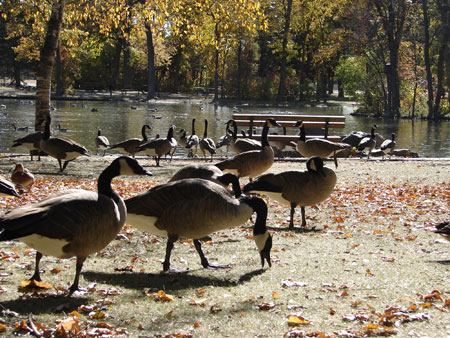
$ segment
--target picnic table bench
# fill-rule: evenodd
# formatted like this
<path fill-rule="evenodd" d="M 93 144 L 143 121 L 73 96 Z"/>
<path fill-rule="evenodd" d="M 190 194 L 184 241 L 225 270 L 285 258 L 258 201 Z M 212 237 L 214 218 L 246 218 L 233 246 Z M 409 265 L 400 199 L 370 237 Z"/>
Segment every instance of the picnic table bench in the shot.
<path fill-rule="evenodd" d="M 341 129 L 345 127 L 345 116 L 327 115 L 302 115 L 280 114 L 250 114 L 234 113 L 233 118 L 238 127 L 243 127 L 248 128 L 249 134 L 247 137 L 260 140 L 261 136 L 253 134 L 253 127 L 262 127 L 268 118 L 273 118 L 282 126 L 288 128 L 293 128 L 297 121 L 302 120 L 306 131 L 306 139 L 317 138 L 323 138 L 335 142 L 340 142 L 342 136 L 334 135 L 329 135 L 329 129 L 332 128 Z M 300 136 L 291 134 L 285 135 L 269 135 L 269 141 L 280 141 L 285 140 L 297 142 L 299 137 Z M 297 132 L 297 128 L 295 128 L 295 132 Z"/>

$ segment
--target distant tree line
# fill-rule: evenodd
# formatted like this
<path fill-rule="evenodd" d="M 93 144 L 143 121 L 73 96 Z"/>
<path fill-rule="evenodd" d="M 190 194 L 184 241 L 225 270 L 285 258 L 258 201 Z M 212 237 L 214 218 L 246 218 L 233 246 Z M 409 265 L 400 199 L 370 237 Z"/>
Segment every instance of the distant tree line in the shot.
<path fill-rule="evenodd" d="M 97 90 L 132 89 L 146 90 L 148 100 L 154 98 L 158 92 L 213 92 L 215 101 L 221 99 L 286 101 L 326 100 L 337 84 L 339 96 L 360 101 L 366 113 L 389 117 L 425 115 L 428 119 L 439 119 L 450 113 L 450 41 L 450 0 L 337 0 L 333 1 L 301 0 L 270 1 L 266 0 L 106 0 L 88 1 L 53 0 L 49 1 L 9 0 L 0 2 L 0 76 L 9 77 L 19 87 L 24 74 L 34 73 L 38 80 L 37 101 L 42 102 L 36 125 L 48 114 L 51 87 L 57 95 L 69 94 L 75 89 Z"/>

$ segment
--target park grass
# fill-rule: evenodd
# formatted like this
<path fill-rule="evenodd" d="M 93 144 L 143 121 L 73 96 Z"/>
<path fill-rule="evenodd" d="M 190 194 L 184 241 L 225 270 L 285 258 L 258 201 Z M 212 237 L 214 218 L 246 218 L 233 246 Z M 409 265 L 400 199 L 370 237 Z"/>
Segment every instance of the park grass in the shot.
<path fill-rule="evenodd" d="M 79 285 L 88 289 L 67 299 L 64 295 L 74 278 L 75 261 L 44 257 L 41 263 L 43 280 L 53 285 L 52 289 L 31 293 L 19 289 L 20 282 L 32 275 L 35 253 L 20 242 L 0 242 L 0 308 L 4 336 L 26 331 L 24 321 L 28 328 L 30 315 L 38 331 L 51 335 L 61 334 L 64 328 L 73 336 L 194 337 L 300 337 L 304 336 L 343 337 L 387 336 L 448 337 L 450 333 L 450 245 L 431 231 L 436 223 L 449 219 L 450 195 L 450 161 L 377 161 L 341 160 L 337 169 L 338 181 L 335 191 L 328 200 L 313 208 L 307 208 L 308 228 L 287 230 L 289 211 L 287 207 L 269 200 L 268 226 L 273 236 L 272 267 L 261 267 L 260 258 L 253 240 L 250 220 L 240 227 L 211 234 L 211 240 L 203 242 L 203 249 L 210 262 L 230 266 L 226 269 L 203 269 L 192 242 L 188 239 L 176 243 L 171 260 L 172 266 L 189 272 L 180 274 L 161 274 L 166 240 L 125 226 L 120 235 L 102 252 L 87 258 Z M 0 163 L 3 172 L 18 160 L 33 168 L 43 188 L 46 182 L 56 189 L 61 181 L 64 186 L 88 184 L 112 158 L 80 159 L 70 164 L 65 175 L 54 175 L 57 171 L 54 161 L 45 158 L 43 163 L 31 163 L 24 157 L 13 159 L 2 159 Z M 183 161 L 164 162 L 162 168 L 153 168 L 153 161 L 138 159 L 156 175 L 150 179 L 124 178 L 114 181 L 115 188 L 126 198 L 167 180 L 173 172 L 189 162 Z M 304 162 L 277 162 L 272 169 L 276 172 L 291 169 L 304 170 Z M 298 209 L 295 222 L 299 225 L 300 213 Z"/>

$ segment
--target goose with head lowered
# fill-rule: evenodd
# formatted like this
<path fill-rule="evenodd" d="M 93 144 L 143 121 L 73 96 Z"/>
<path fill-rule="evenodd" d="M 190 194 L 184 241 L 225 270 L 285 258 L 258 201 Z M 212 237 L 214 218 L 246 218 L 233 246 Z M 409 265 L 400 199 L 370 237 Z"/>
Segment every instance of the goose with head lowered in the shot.
<path fill-rule="evenodd" d="M 174 132 L 175 126 L 170 126 L 169 130 L 165 139 L 159 138 L 155 139 L 143 144 L 138 147 L 137 152 L 142 152 L 150 156 L 154 156 L 156 162 L 156 166 L 159 166 L 161 157 L 167 154 L 171 153 L 172 149 L 176 148 L 177 143 L 173 136 Z"/>
<path fill-rule="evenodd" d="M 345 143 L 333 142 L 325 139 L 315 138 L 310 139 L 306 141 L 306 134 L 304 125 L 303 121 L 299 121 L 294 125 L 300 129 L 300 134 L 299 139 L 297 145 L 297 151 L 303 156 L 307 158 L 314 156 L 318 156 L 322 158 L 327 158 L 333 156 L 336 169 L 338 166 L 336 155 L 339 152 L 351 148 L 351 146 Z"/>
<path fill-rule="evenodd" d="M 262 143 L 262 149 L 245 152 L 236 155 L 229 159 L 220 162 L 215 165 L 224 172 L 230 172 L 234 174 L 239 178 L 243 177 L 247 177 L 251 180 L 255 177 L 263 173 L 271 167 L 274 162 L 274 152 L 268 141 L 268 132 L 270 127 L 280 126 L 274 119 L 270 118 L 265 121 L 261 137 Z"/>
<path fill-rule="evenodd" d="M 123 141 L 109 146 L 110 149 L 116 149 L 120 152 L 125 154 L 129 154 L 130 156 L 135 157 L 136 152 L 139 147 L 140 146 L 148 141 L 148 139 L 146 133 L 146 129 L 152 130 L 151 129 L 151 127 L 147 124 L 146 124 L 142 126 L 141 130 L 142 138 L 134 138 L 128 139 Z"/>
<path fill-rule="evenodd" d="M 261 259 L 262 267 L 265 260 L 270 267 L 270 252 L 272 245 L 272 238 L 266 228 L 267 207 L 264 201 L 257 197 L 250 197 L 242 196 L 238 198 L 232 197 L 224 187 L 208 180 L 196 178 L 192 179 L 184 179 L 156 186 L 145 193 L 131 198 L 125 201 L 128 210 L 127 223 L 143 231 L 168 238 L 165 258 L 162 270 L 167 271 L 170 267 L 170 258 L 174 243 L 180 238 L 192 238 L 196 249 L 201 259 L 202 267 L 221 267 L 210 264 L 202 251 L 199 239 L 214 232 L 243 224 L 255 211 L 257 214 L 253 234 Z"/>
<path fill-rule="evenodd" d="M 40 154 L 41 150 L 40 148 L 40 144 L 42 137 L 43 133 L 39 131 L 27 135 L 21 138 L 16 139 L 13 144 L 12 147 L 17 147 L 21 146 L 28 149 L 30 152 L 30 156 L 32 162 L 33 160 L 33 152 L 37 152 L 38 154 L 38 159 L 40 162 Z"/>
<path fill-rule="evenodd" d="M 243 189 L 244 193 L 258 193 L 263 194 L 282 203 L 290 205 L 290 228 L 294 228 L 294 214 L 296 206 L 301 206 L 302 218 L 302 227 L 306 226 L 305 206 L 311 206 L 319 203 L 328 198 L 333 191 L 337 180 L 335 172 L 331 169 L 323 166 L 323 161 L 320 157 L 316 156 L 308 159 L 306 165 L 308 171 L 288 171 L 277 174 L 268 174 L 260 176 L 256 180 L 245 185 Z"/>
<path fill-rule="evenodd" d="M 186 144 L 186 148 L 189 149 L 188 153 L 188 157 L 193 157 L 196 155 L 199 143 L 199 138 L 195 133 L 195 123 L 196 119 L 194 117 L 192 120 L 192 132 L 187 139 Z M 195 149 L 195 153 L 194 151 Z"/>
<path fill-rule="evenodd" d="M 78 290 L 80 273 L 84 262 L 89 255 L 103 249 L 114 239 L 124 224 L 126 217 L 126 208 L 123 200 L 117 193 L 112 190 L 111 182 L 114 177 L 121 175 L 152 175 L 136 162 L 136 160 L 126 156 L 122 156 L 114 160 L 100 175 L 98 179 L 98 193 L 84 190 L 72 190 L 62 191 L 46 198 L 40 202 L 28 204 L 11 210 L 0 218 L 0 241 L 20 240 L 37 251 L 35 270 L 31 280 L 41 281 L 39 265 L 43 255 L 49 255 L 61 258 L 76 257 L 76 272 L 74 281 L 69 290 L 70 294 Z"/>
<path fill-rule="evenodd" d="M 97 135 L 94 140 L 97 152 L 97 155 L 99 150 L 104 150 L 103 156 L 105 156 L 107 150 L 109 146 L 109 141 L 107 137 L 100 134 L 102 132 L 100 128 L 98 128 Z"/>
<path fill-rule="evenodd" d="M 367 151 L 367 157 L 369 160 L 371 151 L 375 148 L 376 144 L 376 140 L 375 131 L 377 129 L 377 125 L 375 124 L 371 127 L 371 132 L 369 136 L 362 139 L 358 145 L 357 148 L 358 151 Z"/>
<path fill-rule="evenodd" d="M 67 138 L 57 137 L 51 137 L 50 132 L 51 117 L 49 115 L 46 120 L 45 128 L 40 142 L 40 146 L 41 150 L 58 160 L 59 165 L 61 173 L 66 168 L 69 162 L 74 160 L 80 156 L 90 156 L 88 149 L 82 145 L 72 140 Z M 62 160 L 64 160 L 64 165 L 62 165 Z"/>
<path fill-rule="evenodd" d="M 229 173 L 224 174 L 220 169 L 213 165 L 209 164 L 192 164 L 183 167 L 175 173 L 169 181 L 169 182 L 178 181 L 183 179 L 194 178 L 198 178 L 212 181 L 226 188 L 231 184 L 236 198 L 240 197 L 241 193 L 240 183 L 235 174 Z"/>
<path fill-rule="evenodd" d="M 214 141 L 210 137 L 209 139 L 207 135 L 208 125 L 208 121 L 206 118 L 204 121 L 205 125 L 203 137 L 199 142 L 199 147 L 206 161 L 206 152 L 208 152 L 211 156 L 211 163 L 213 159 L 213 156 L 216 152 L 216 146 Z"/>

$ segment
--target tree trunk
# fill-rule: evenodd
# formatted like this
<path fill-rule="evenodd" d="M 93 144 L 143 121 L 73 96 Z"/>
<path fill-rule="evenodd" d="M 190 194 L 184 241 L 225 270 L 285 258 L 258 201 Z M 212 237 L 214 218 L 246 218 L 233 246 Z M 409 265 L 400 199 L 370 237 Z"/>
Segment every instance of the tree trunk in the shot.
<path fill-rule="evenodd" d="M 180 91 L 180 68 L 182 56 L 182 51 L 181 46 L 177 46 L 177 51 L 175 54 L 172 58 L 171 67 L 170 65 L 169 72 L 169 76 L 172 82 L 171 89 L 172 93 L 179 93 Z"/>
<path fill-rule="evenodd" d="M 215 55 L 215 64 L 214 83 L 214 96 L 213 100 L 214 102 L 218 101 L 218 97 L 219 91 L 218 87 L 219 85 L 219 76 L 218 72 L 219 68 L 219 51 L 218 46 L 216 46 Z M 218 23 L 216 23 L 215 26 L 215 38 L 218 45 L 219 42 L 219 36 Z"/>
<path fill-rule="evenodd" d="M 113 63 L 113 73 L 112 73 L 109 85 L 109 90 L 112 95 L 112 91 L 116 89 L 117 81 L 119 73 L 120 63 L 120 58 L 122 49 L 123 39 L 119 38 L 116 43 L 115 47 L 115 51 Z"/>
<path fill-rule="evenodd" d="M 19 62 L 13 61 L 14 75 L 15 88 L 20 88 L 21 84 L 21 70 Z"/>
<path fill-rule="evenodd" d="M 56 72 L 55 76 L 56 84 L 56 89 L 55 96 L 62 96 L 63 92 L 62 80 L 61 59 L 59 43 L 58 44 L 56 51 Z"/>
<path fill-rule="evenodd" d="M 147 67 L 148 75 L 148 82 L 147 95 L 146 99 L 149 100 L 155 98 L 156 94 L 156 87 L 155 64 L 155 54 L 153 40 L 151 27 L 148 22 L 145 27 L 146 27 L 147 52 L 148 63 Z"/>
<path fill-rule="evenodd" d="M 237 97 L 238 100 L 241 100 L 241 61 L 242 47 L 242 43 L 240 38 L 239 40 L 237 54 Z"/>
<path fill-rule="evenodd" d="M 427 102 L 428 110 L 428 114 L 427 118 L 432 120 L 433 114 L 433 105 L 434 101 L 433 90 L 433 83 L 431 67 L 430 54 L 429 28 L 428 7 L 427 0 L 422 0 L 423 17 L 424 33 L 424 55 L 426 74 L 427 82 L 428 98 Z"/>
<path fill-rule="evenodd" d="M 129 40 L 125 38 L 124 40 L 123 49 L 124 50 L 123 55 L 123 61 L 122 88 L 129 88 L 131 87 L 131 83 L 130 76 L 131 78 L 130 69 L 130 44 Z"/>
<path fill-rule="evenodd" d="M 445 96 L 444 84 L 445 82 L 445 76 L 444 71 L 445 65 L 450 66 L 448 62 L 450 58 L 449 54 L 450 28 L 450 4 L 448 0 L 441 0 L 436 2 L 441 18 L 441 27 L 439 37 L 439 46 L 437 68 L 436 74 L 437 80 L 437 89 L 435 101 L 435 105 L 433 111 L 433 115 L 436 120 L 441 117 L 440 108 L 441 99 Z M 449 72 L 450 70 L 446 70 Z"/>
<path fill-rule="evenodd" d="M 290 21 L 291 17 L 292 7 L 293 0 L 287 0 L 287 6 L 285 14 L 285 18 L 283 35 L 282 48 L 282 54 L 280 73 L 280 80 L 277 97 L 277 101 L 280 101 L 284 99 L 285 95 L 286 87 L 285 89 L 287 58 L 287 48 L 288 36 L 290 28 Z"/>
<path fill-rule="evenodd" d="M 58 45 L 59 35 L 63 18 L 64 9 L 66 1 L 64 0 L 58 0 L 53 2 L 51 14 L 48 24 L 45 39 L 45 41 L 40 53 L 40 65 L 37 73 L 36 96 L 35 129 L 43 131 L 43 125 L 46 119 L 50 114 L 50 106 L 51 84 L 52 70 L 55 58 L 57 43 Z"/>

